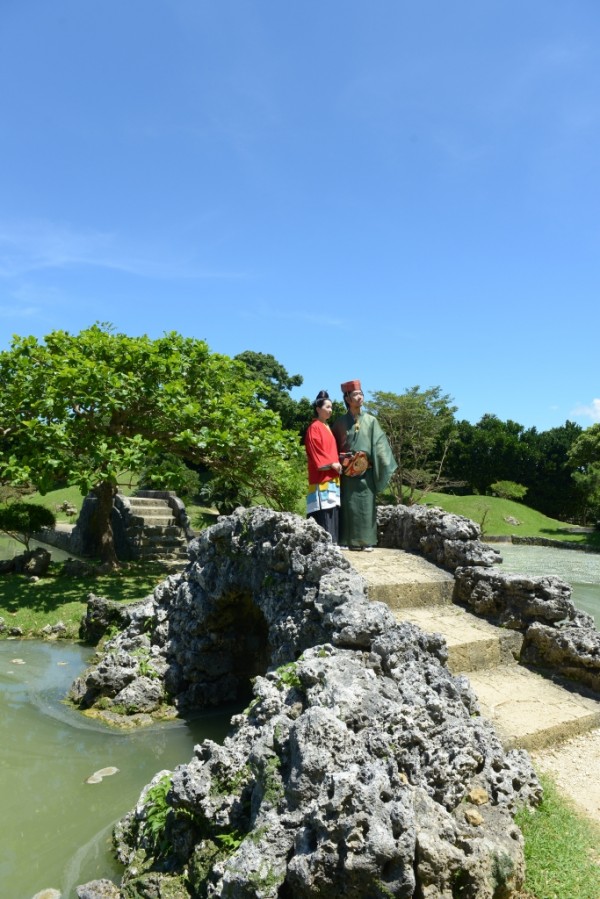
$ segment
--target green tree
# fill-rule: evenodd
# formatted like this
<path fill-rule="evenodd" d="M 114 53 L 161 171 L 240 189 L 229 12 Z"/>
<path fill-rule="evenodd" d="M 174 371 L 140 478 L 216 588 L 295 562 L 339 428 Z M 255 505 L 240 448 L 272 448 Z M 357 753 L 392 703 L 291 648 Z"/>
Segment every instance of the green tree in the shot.
<path fill-rule="evenodd" d="M 267 407 L 278 414 L 285 429 L 293 431 L 302 436 L 314 418 L 313 400 L 303 397 L 296 401 L 290 395 L 290 389 L 303 385 L 303 378 L 300 374 L 290 375 L 285 368 L 273 355 L 247 350 L 237 355 L 235 359 L 244 363 L 259 384 L 257 394 Z M 345 405 L 340 401 L 332 398 L 333 420 L 346 412 Z"/>
<path fill-rule="evenodd" d="M 593 517 L 597 519 L 600 514 L 600 423 L 593 425 L 582 432 L 574 442 L 568 453 L 569 460 L 575 467 L 573 474 L 574 481 L 584 498 L 583 520 Z"/>
<path fill-rule="evenodd" d="M 533 477 L 528 486 L 527 504 L 550 517 L 565 521 L 578 519 L 583 515 L 585 504 L 585 492 L 575 481 L 573 477 L 576 467 L 569 454 L 571 448 L 584 429 L 569 420 L 564 425 L 539 433 L 536 440 L 537 460 Z"/>
<path fill-rule="evenodd" d="M 38 531 L 45 527 L 53 528 L 56 522 L 54 514 L 50 510 L 43 506 L 31 503 L 21 502 L 11 502 L 0 508 L 0 531 L 6 534 L 24 545 L 29 552 L 31 540 Z"/>
<path fill-rule="evenodd" d="M 568 453 L 570 461 L 578 467 L 584 467 L 590 464 L 600 463 L 600 423 L 597 423 L 582 431 L 572 445 Z"/>
<path fill-rule="evenodd" d="M 183 502 L 190 502 L 198 496 L 201 485 L 199 473 L 191 468 L 178 456 L 171 454 L 165 454 L 159 459 L 151 461 L 141 472 L 139 476 L 139 488 L 144 489 L 174 491 Z"/>
<path fill-rule="evenodd" d="M 294 387 L 302 385 L 304 379 L 300 374 L 290 375 L 285 368 L 273 355 L 247 350 L 237 355 L 235 359 L 243 363 L 250 371 L 252 376 L 257 383 L 257 396 L 263 401 L 267 408 L 278 414 L 285 429 L 290 430 L 297 430 L 297 404 L 290 395 L 289 391 Z"/>
<path fill-rule="evenodd" d="M 586 524 L 590 521 L 600 522 L 600 463 L 592 463 L 586 466 L 584 470 L 578 470 L 574 471 L 572 476 L 578 493 L 581 498 L 579 520 L 582 524 Z"/>
<path fill-rule="evenodd" d="M 503 421 L 493 414 L 485 414 L 477 424 L 473 425 L 466 421 L 459 422 L 456 429 L 456 438 L 449 450 L 446 465 L 446 472 L 449 478 L 465 483 L 468 492 L 487 494 L 493 482 L 508 480 L 528 486 L 533 480 L 539 456 L 536 444 L 537 433 L 535 428 L 527 430 L 521 425 L 511 420 Z"/>
<path fill-rule="evenodd" d="M 207 343 L 171 332 L 156 340 L 115 333 L 109 325 L 98 324 L 76 335 L 54 330 L 42 343 L 33 337 L 15 337 L 10 350 L 0 353 L 0 439 L 8 449 L 0 455 L 0 478 L 15 483 L 31 482 L 44 494 L 60 480 L 78 485 L 84 495 L 91 491 L 97 497 L 96 518 L 97 535 L 102 561 L 117 564 L 110 519 L 114 495 L 122 472 L 138 471 L 169 454 L 203 466 L 216 475 L 227 476 L 277 509 L 294 509 L 302 492 L 304 476 L 297 437 L 283 431 L 279 418 L 259 399 L 259 387 L 241 363 L 209 351 Z"/>
<path fill-rule="evenodd" d="M 391 492 L 400 501 L 414 502 L 420 495 L 447 485 L 443 470 L 445 458 L 454 435 L 454 414 L 456 407 L 451 405 L 450 395 L 442 394 L 440 386 L 421 391 L 418 385 L 407 390 L 401 395 L 380 391 L 375 391 L 366 407 L 368 411 L 376 415 L 388 438 L 398 465 L 390 483 Z"/>

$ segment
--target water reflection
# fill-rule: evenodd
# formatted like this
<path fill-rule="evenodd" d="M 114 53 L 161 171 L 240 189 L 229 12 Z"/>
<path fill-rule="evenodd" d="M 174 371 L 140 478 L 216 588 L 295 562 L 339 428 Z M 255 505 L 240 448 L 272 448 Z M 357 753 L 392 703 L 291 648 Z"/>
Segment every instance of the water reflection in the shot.
<path fill-rule="evenodd" d="M 534 576 L 557 575 L 572 586 L 572 599 L 576 606 L 594 617 L 596 626 L 600 628 L 600 554 L 560 548 L 517 544 L 503 544 L 493 545 L 503 557 L 502 569 L 512 573 L 518 573 Z"/>
<path fill-rule="evenodd" d="M 113 823 L 134 805 L 143 786 L 159 771 L 190 760 L 194 744 L 206 737 L 221 742 L 228 729 L 231 710 L 202 716 L 189 723 L 173 722 L 130 733 L 115 732 L 97 722 L 89 721 L 62 702 L 70 684 L 83 669 L 91 651 L 76 645 L 13 640 L 0 642 L 0 714 L 2 722 L 2 739 L 0 747 L 0 794 L 2 798 L 2 820 L 0 826 L 0 881 L 3 895 L 15 899 L 30 899 L 37 891 L 52 887 L 61 891 L 64 899 L 75 897 L 75 885 L 94 878 L 106 877 L 117 879 L 120 871 L 109 849 Z M 91 774 L 105 767 L 117 767 L 119 772 L 96 783 L 85 783 Z"/>

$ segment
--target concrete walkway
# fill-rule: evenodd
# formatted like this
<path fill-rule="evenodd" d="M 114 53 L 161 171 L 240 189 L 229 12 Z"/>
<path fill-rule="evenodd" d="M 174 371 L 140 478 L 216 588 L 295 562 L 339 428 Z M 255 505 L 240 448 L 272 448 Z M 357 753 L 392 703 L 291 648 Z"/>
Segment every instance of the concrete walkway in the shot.
<path fill-rule="evenodd" d="M 376 549 L 372 553 L 346 551 L 345 555 L 366 580 L 370 599 L 386 602 L 398 620 L 408 620 L 426 631 L 440 633 L 445 637 L 449 652 L 448 666 L 453 673 L 467 675 L 478 698 L 482 714 L 492 720 L 505 747 L 539 750 L 600 727 L 600 701 L 579 691 L 576 686 L 553 681 L 523 667 L 518 662 L 522 641 L 521 633 L 497 627 L 451 603 L 453 576 L 418 556 L 400 550 Z"/>

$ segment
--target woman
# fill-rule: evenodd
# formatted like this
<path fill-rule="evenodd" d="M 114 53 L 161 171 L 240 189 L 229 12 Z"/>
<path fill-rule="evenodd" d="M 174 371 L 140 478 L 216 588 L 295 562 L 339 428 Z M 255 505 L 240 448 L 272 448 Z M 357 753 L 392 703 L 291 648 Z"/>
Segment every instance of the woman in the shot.
<path fill-rule="evenodd" d="M 305 445 L 308 461 L 308 473 L 307 516 L 312 518 L 331 535 L 333 542 L 337 544 L 339 539 L 340 475 L 342 466 L 339 461 L 336 442 L 327 422 L 332 413 L 332 403 L 326 391 L 320 391 L 313 405 L 315 419 L 306 430 Z"/>

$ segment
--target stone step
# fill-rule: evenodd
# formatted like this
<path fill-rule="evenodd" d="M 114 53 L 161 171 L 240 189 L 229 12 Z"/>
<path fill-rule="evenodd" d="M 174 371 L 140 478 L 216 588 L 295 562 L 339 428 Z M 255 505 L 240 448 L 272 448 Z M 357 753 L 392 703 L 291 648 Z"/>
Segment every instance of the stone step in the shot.
<path fill-rule="evenodd" d="M 188 546 L 188 542 L 183 540 L 151 538 L 150 539 L 142 538 L 135 541 L 133 545 L 139 549 L 143 548 L 153 552 L 174 551 L 180 551 L 187 552 Z"/>
<path fill-rule="evenodd" d="M 159 548 L 147 546 L 137 546 L 132 550 L 136 558 L 141 559 L 169 558 L 170 559 L 188 559 L 188 555 L 187 550 L 180 548 Z"/>
<path fill-rule="evenodd" d="M 144 546 L 167 547 L 180 546 L 187 547 L 188 541 L 179 535 L 153 535 L 145 532 L 137 535 L 133 542 L 138 546 Z"/>
<path fill-rule="evenodd" d="M 167 515 L 173 517 L 173 510 L 167 505 L 158 505 L 154 504 L 141 506 L 141 505 L 130 504 L 130 509 L 133 514 L 141 516 L 152 515 L 164 516 Z"/>
<path fill-rule="evenodd" d="M 147 526 L 151 527 L 156 526 L 165 527 L 172 526 L 176 526 L 177 523 L 170 513 L 162 515 L 154 514 L 150 515 L 146 514 L 143 516 L 133 514 L 130 519 L 131 526 Z"/>
<path fill-rule="evenodd" d="M 454 674 L 466 674 L 478 699 L 482 715 L 492 721 L 505 747 L 538 750 L 600 727 L 600 701 L 574 684 L 549 678 L 528 669 L 518 663 L 523 637 L 519 632 L 498 627 L 452 603 L 448 577 L 453 584 L 453 577 L 422 559 L 399 550 L 375 549 L 372 553 L 348 552 L 347 558 L 366 580 L 369 598 L 387 602 L 398 620 L 407 620 L 428 632 L 442 634 L 448 646 L 448 667 Z M 414 595 L 418 601 L 410 602 Z"/>
<path fill-rule="evenodd" d="M 393 610 L 422 606 L 451 604 L 454 585 L 453 575 L 441 569 L 419 556 L 396 549 L 376 549 L 372 552 L 344 551 L 344 554 L 353 566 L 366 579 L 369 599 L 386 603 Z"/>
<path fill-rule="evenodd" d="M 600 726 L 600 702 L 579 692 L 574 686 L 561 685 L 520 665 L 509 665 L 468 673 L 471 685 L 478 698 L 481 711 L 495 726 L 505 748 L 520 748 L 534 750 L 562 742 L 566 739 L 592 730 Z"/>
<path fill-rule="evenodd" d="M 128 537 L 133 540 L 141 536 L 156 537 L 176 537 L 179 539 L 187 541 L 183 528 L 177 525 L 169 525 L 163 526 L 159 525 L 147 526 L 146 527 L 140 524 L 136 524 L 127 528 Z"/>
<path fill-rule="evenodd" d="M 183 571 L 187 566 L 190 560 L 177 560 L 161 559 L 158 561 L 161 561 L 164 569 L 167 573 L 177 573 Z"/>
<path fill-rule="evenodd" d="M 156 509 L 172 511 L 170 504 L 163 500 L 153 500 L 130 498 L 129 501 L 129 507 L 133 509 L 145 510 L 148 509 Z"/>
<path fill-rule="evenodd" d="M 445 638 L 448 648 L 448 666 L 452 673 L 465 673 L 517 662 L 522 648 L 523 635 L 519 632 L 497 627 L 455 605 L 416 607 L 395 610 L 395 617 L 399 620 L 407 620 L 429 633 L 441 633 Z"/>
<path fill-rule="evenodd" d="M 466 674 L 478 699 L 482 714 L 493 722 L 505 748 L 540 749 L 600 726 L 600 702 L 581 694 L 573 685 L 561 685 L 517 663 L 524 637 L 521 633 L 498 627 L 456 606 L 407 609 L 394 615 L 399 620 L 407 620 L 428 632 L 443 634 L 448 647 L 448 668 L 455 674 Z"/>

